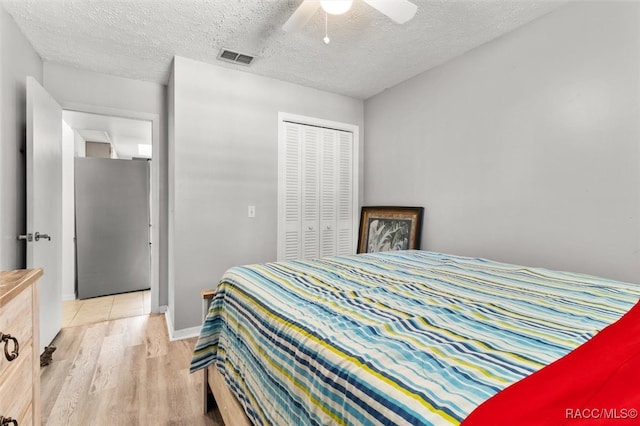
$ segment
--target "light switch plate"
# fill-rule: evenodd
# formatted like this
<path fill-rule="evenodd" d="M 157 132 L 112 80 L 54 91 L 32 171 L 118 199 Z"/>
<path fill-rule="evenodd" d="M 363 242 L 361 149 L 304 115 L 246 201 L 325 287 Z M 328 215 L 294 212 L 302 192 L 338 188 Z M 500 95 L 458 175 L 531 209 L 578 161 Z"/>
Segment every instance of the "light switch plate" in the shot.
<path fill-rule="evenodd" d="M 250 205 L 249 207 L 248 205 L 248 217 L 250 218 L 254 218 L 256 214 L 256 210 L 255 206 Z"/>

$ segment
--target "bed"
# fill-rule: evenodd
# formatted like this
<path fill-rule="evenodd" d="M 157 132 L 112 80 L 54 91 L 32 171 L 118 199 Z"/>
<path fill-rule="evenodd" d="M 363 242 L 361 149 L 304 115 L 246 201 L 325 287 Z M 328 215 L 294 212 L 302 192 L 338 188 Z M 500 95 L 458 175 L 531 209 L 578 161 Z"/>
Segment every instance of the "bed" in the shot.
<path fill-rule="evenodd" d="M 249 265 L 228 269 L 216 288 L 193 355 L 191 371 L 206 370 L 219 406 L 223 397 L 243 413 L 244 420 L 256 425 L 306 425 L 329 424 L 368 425 L 434 425 L 459 424 L 477 408 L 501 395 L 504 388 L 547 370 L 543 367 L 558 362 L 609 325 L 616 324 L 639 300 L 638 286 L 586 275 L 511 265 L 483 259 L 462 257 L 431 252 L 411 250 Z M 232 424 L 240 422 L 235 412 Z"/>

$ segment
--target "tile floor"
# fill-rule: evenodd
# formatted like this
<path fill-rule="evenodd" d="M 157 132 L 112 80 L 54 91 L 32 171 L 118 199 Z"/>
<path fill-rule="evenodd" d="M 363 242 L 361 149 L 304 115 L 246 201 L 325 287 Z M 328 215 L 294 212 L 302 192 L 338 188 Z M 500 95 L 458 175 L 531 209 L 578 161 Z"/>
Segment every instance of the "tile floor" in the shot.
<path fill-rule="evenodd" d="M 63 302 L 62 311 L 62 328 L 71 327 L 110 320 L 141 315 L 146 315 L 150 313 L 150 290 L 141 291 L 100 297 L 82 300 L 72 300 Z"/>

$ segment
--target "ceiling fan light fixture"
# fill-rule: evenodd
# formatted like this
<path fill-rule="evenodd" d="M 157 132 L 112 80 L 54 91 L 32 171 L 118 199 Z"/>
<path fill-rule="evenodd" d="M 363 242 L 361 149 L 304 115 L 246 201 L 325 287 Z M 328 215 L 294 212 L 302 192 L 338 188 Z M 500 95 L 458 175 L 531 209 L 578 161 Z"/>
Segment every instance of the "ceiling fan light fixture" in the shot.
<path fill-rule="evenodd" d="M 352 6 L 353 0 L 321 0 L 320 3 L 321 7 L 326 13 L 334 15 L 339 15 L 344 13 L 348 11 Z"/>

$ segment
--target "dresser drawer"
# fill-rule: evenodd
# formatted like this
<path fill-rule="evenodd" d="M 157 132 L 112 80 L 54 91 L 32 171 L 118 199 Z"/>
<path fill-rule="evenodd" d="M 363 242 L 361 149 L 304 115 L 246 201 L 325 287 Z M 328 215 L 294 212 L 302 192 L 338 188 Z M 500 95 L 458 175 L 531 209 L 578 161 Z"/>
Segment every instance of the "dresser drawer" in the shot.
<path fill-rule="evenodd" d="M 19 357 L 15 360 L 11 362 L 7 361 L 4 355 L 4 344 L 0 344 L 0 374 L 7 368 L 18 362 L 19 358 L 24 356 L 28 353 L 26 346 L 30 343 L 33 330 L 33 313 L 32 308 L 33 287 L 30 286 L 15 297 L 9 305 L 5 306 L 0 309 L 0 332 L 4 334 L 8 334 L 17 339 L 19 344 Z M 8 345 L 9 351 L 13 351 L 14 347 L 13 343 L 9 341 Z"/>
<path fill-rule="evenodd" d="M 20 355 L 0 372 L 0 407 L 0 415 L 16 419 L 20 425 L 31 425 L 32 421 L 32 414 L 28 408 L 31 406 L 32 402 L 33 349 L 30 342 L 20 349 Z"/>
<path fill-rule="evenodd" d="M 38 333 L 39 321 L 38 317 L 39 309 L 37 279 L 43 273 L 42 269 L 32 269 L 0 272 L 0 332 L 4 335 L 9 335 L 17 340 L 19 347 L 19 355 L 12 361 L 8 361 L 5 356 L 5 342 L 0 343 L 0 416 L 15 419 L 20 426 L 40 426 L 40 391 L 39 344 Z M 9 353 L 15 352 L 15 346 L 11 339 L 6 346 Z"/>

